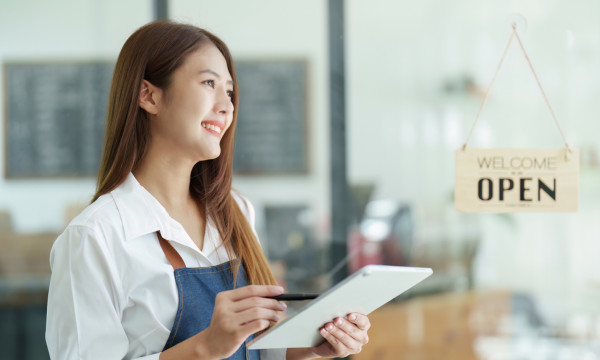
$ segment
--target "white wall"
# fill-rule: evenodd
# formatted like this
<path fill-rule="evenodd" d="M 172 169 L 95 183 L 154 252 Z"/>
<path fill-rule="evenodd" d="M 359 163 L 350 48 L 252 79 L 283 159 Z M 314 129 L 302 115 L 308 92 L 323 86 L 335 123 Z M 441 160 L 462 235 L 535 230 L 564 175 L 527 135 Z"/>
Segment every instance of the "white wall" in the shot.
<path fill-rule="evenodd" d="M 58 1 L 26 0 L 24 1 L 3 1 L 0 6 L 0 62 L 15 61 L 46 61 L 116 59 L 121 46 L 132 32 L 152 18 L 151 2 L 125 2 L 118 0 L 62 0 Z M 11 214 L 16 230 L 22 232 L 60 231 L 65 224 L 66 208 L 72 204 L 84 204 L 90 201 L 95 189 L 95 179 L 8 180 L 4 177 L 5 141 L 4 126 L 0 126 L 0 204 L 0 210 L 8 210 Z M 0 121 L 4 124 L 6 114 L 4 107 L 4 102 L 0 102 Z M 0 98 L 4 97 L 4 87 L 0 87 Z"/>

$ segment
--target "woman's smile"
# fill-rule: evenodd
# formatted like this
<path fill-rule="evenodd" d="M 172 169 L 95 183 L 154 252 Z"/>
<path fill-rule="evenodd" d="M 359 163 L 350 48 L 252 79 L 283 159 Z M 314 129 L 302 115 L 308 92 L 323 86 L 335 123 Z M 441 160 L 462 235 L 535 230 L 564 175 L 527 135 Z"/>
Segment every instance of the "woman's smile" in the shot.
<path fill-rule="evenodd" d="M 205 120 L 207 121 L 202 121 L 201 126 L 205 129 L 210 133 L 218 136 L 221 137 L 221 136 L 224 131 L 224 126 L 226 125 L 222 122 L 210 120 Z"/>

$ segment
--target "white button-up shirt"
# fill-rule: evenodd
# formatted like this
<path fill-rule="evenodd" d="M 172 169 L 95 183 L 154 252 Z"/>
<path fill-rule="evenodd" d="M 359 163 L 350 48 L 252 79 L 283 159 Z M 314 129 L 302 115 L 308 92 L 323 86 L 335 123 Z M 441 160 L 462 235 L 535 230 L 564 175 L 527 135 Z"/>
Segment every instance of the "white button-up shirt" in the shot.
<path fill-rule="evenodd" d="M 207 220 L 203 249 L 199 249 L 179 223 L 170 217 L 162 205 L 131 175 L 113 191 L 100 197 L 73 220 L 55 242 L 50 255 L 52 273 L 49 292 L 46 331 L 46 339 L 51 359 L 72 359 L 158 359 L 171 331 L 178 306 L 178 294 L 172 268 L 158 243 L 156 231 L 160 231 L 163 237 L 171 242 L 188 267 L 204 267 L 217 265 L 229 260 L 215 224 Z M 254 209 L 248 201 L 232 192 L 250 224 L 254 228 Z M 261 359 L 285 359 L 285 348 L 261 352 Z"/>

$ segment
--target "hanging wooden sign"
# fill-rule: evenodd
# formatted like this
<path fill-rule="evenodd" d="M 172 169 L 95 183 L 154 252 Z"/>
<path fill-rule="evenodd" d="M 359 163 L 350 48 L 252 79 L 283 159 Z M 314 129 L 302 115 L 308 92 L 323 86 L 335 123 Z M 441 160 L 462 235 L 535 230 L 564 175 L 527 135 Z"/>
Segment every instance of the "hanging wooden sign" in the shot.
<path fill-rule="evenodd" d="M 516 212 L 574 212 L 578 210 L 579 153 L 577 149 L 502 149 L 458 148 L 456 152 L 455 183 L 455 206 L 458 211 L 467 212 L 493 212 L 497 213 Z"/>
<path fill-rule="evenodd" d="M 579 164 L 579 151 L 569 147 L 558 121 L 516 30 L 516 24 L 512 24 L 513 30 L 499 64 L 486 92 L 475 121 L 463 146 L 456 150 L 455 179 L 455 209 L 464 212 L 494 212 L 498 213 L 515 212 L 574 212 L 578 210 Z M 489 149 L 467 148 L 467 144 L 470 138 L 513 39 L 516 38 L 535 78 L 538 86 L 565 144 L 565 148 L 553 149 L 523 149 L 495 148 Z"/>

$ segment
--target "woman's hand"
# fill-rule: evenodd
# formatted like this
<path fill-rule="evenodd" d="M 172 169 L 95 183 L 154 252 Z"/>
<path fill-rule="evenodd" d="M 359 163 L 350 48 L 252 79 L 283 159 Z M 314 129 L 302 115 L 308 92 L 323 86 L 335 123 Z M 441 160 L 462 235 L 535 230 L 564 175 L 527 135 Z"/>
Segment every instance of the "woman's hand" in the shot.
<path fill-rule="evenodd" d="M 346 318 L 339 317 L 330 322 L 326 323 L 320 330 L 321 335 L 325 338 L 326 342 L 310 349 L 315 356 L 323 357 L 345 357 L 349 355 L 359 353 L 364 345 L 368 343 L 369 340 L 367 332 L 371 325 L 367 316 L 357 313 L 349 313 Z"/>
<path fill-rule="evenodd" d="M 345 357 L 349 355 L 359 353 L 364 345 L 369 341 L 367 332 L 370 327 L 370 322 L 367 316 L 357 313 L 349 313 L 346 318 L 339 317 L 327 323 L 320 329 L 320 333 L 326 341 L 318 346 L 310 348 L 291 348 L 287 350 L 286 359 L 291 360 L 296 360 L 320 357 Z"/>
<path fill-rule="evenodd" d="M 199 334 L 202 351 L 209 353 L 211 358 L 225 358 L 232 355 L 250 335 L 267 328 L 271 321 L 279 321 L 277 312 L 286 310 L 286 305 L 276 300 L 264 297 L 283 294 L 283 288 L 278 286 L 251 285 L 236 289 L 219 293 L 216 297 L 210 326 Z"/>

